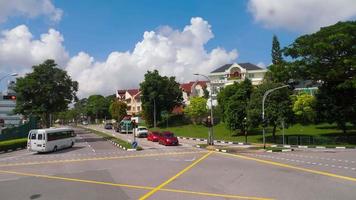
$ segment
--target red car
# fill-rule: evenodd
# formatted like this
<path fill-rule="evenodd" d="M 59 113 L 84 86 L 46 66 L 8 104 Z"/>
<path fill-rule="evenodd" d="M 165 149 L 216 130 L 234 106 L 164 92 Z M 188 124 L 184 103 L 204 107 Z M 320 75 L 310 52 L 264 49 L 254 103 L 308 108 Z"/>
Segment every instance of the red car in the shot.
<path fill-rule="evenodd" d="M 169 145 L 179 145 L 179 143 L 177 137 L 176 138 L 172 132 L 165 131 L 167 132 L 164 132 L 160 133 L 158 141 L 160 145 L 161 144 L 162 144 L 166 146 Z"/>
<path fill-rule="evenodd" d="M 147 140 L 150 141 L 154 142 L 158 142 L 159 138 L 159 132 L 155 131 L 150 131 L 147 137 Z"/>

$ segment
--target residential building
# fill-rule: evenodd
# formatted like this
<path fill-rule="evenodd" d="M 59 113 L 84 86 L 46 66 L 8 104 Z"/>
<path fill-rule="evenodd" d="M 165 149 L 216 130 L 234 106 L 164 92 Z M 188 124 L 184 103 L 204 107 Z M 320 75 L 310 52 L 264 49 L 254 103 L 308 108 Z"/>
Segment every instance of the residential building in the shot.
<path fill-rule="evenodd" d="M 208 81 L 190 81 L 192 82 L 180 84 L 180 87 L 182 91 L 183 99 L 183 104 L 185 105 L 189 105 L 190 101 L 189 103 L 190 98 L 196 96 L 203 97 L 205 93 L 205 90 L 207 90 L 207 85 Z"/>
<path fill-rule="evenodd" d="M 122 101 L 126 103 L 128 108 L 127 109 L 127 114 L 129 115 L 133 115 L 133 116 L 141 112 L 142 110 L 141 93 L 142 92 L 138 89 L 129 89 L 127 90 L 117 90 L 116 96 L 117 100 Z"/>
<path fill-rule="evenodd" d="M 250 79 L 252 83 L 252 85 L 258 85 L 262 83 L 264 76 L 267 71 L 267 69 L 262 68 L 250 63 L 234 63 L 232 64 L 226 64 L 216 69 L 209 74 L 209 77 L 211 81 L 211 85 L 218 91 L 228 85 L 230 85 L 234 83 L 235 82 L 240 82 L 245 80 L 246 79 Z"/>

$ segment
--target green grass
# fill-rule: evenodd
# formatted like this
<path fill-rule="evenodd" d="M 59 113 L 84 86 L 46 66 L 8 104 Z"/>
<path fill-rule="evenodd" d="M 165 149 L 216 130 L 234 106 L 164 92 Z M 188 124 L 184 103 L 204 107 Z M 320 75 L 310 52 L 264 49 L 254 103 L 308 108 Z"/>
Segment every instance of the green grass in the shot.
<path fill-rule="evenodd" d="M 88 128 L 84 128 L 88 130 L 89 130 L 95 134 L 105 139 L 115 142 L 128 149 L 131 149 L 132 147 L 131 143 L 128 142 L 112 136 L 103 132 L 95 130 Z M 138 146 L 137 146 L 136 150 L 142 150 L 142 147 Z"/>
<path fill-rule="evenodd" d="M 20 138 L 18 139 L 14 139 L 0 142 L 0 151 L 15 150 L 18 148 L 22 148 L 26 147 L 27 143 L 27 138 Z"/>
<path fill-rule="evenodd" d="M 343 135 L 342 131 L 337 129 L 335 125 L 326 124 L 312 125 L 305 125 L 297 124 L 285 129 L 285 136 L 297 136 L 295 135 L 303 136 L 313 136 L 321 139 L 330 138 L 327 136 L 332 136 Z M 156 130 L 168 130 L 174 132 L 178 136 L 188 137 L 203 138 L 208 138 L 208 128 L 201 125 L 196 125 L 190 124 L 188 125 L 184 125 L 165 128 L 156 128 Z M 214 139 L 219 140 L 233 141 L 240 142 L 245 142 L 245 136 L 238 134 L 237 135 L 233 133 L 225 127 L 225 124 L 221 123 L 214 127 Z M 262 129 L 257 129 L 248 131 L 248 138 L 247 142 L 252 143 L 262 143 Z M 356 129 L 350 126 L 347 134 L 351 136 L 356 136 Z M 266 128 L 266 138 L 271 139 L 272 135 L 272 128 Z M 283 131 L 277 128 L 276 135 L 281 137 Z M 338 146 L 342 145 L 342 143 L 335 145 Z M 344 145 L 349 145 L 348 143 Z"/>

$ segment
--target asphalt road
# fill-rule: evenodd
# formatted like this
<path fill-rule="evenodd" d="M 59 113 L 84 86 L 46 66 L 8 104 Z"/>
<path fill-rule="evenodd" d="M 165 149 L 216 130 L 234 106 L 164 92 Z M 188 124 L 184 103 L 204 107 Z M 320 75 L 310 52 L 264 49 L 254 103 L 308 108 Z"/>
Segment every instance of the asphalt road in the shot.
<path fill-rule="evenodd" d="M 34 153 L 23 150 L 0 155 L 0 199 L 52 199 L 56 200 L 73 199 L 184 199 L 351 199 L 355 199 L 356 193 L 356 171 L 352 168 L 356 168 L 356 150 L 348 150 L 300 151 L 281 153 L 264 153 L 259 152 L 232 154 L 213 152 L 187 146 L 150 148 L 142 151 L 132 152 L 124 151 L 88 132 L 83 130 L 76 130 L 78 134 L 77 142 L 74 148 L 64 150 L 53 153 L 41 154 Z"/>

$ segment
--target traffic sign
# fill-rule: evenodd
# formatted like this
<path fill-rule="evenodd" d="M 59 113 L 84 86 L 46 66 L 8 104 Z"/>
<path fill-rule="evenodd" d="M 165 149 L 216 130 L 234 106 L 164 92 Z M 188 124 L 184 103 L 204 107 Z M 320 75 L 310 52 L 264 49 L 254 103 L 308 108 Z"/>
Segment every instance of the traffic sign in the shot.
<path fill-rule="evenodd" d="M 136 148 L 138 145 L 139 144 L 135 141 L 133 142 L 132 143 L 132 148 Z"/>

